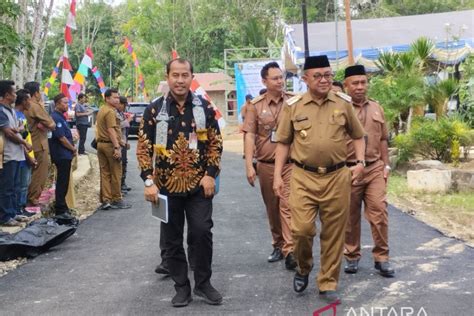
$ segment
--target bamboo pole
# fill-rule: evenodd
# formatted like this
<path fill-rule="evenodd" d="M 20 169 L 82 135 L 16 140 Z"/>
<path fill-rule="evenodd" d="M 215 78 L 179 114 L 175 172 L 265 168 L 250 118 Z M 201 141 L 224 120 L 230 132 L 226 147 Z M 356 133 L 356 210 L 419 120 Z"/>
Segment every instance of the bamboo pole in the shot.
<path fill-rule="evenodd" d="M 349 66 L 354 64 L 353 47 L 352 30 L 351 23 L 350 0 L 344 0 L 345 4 L 345 11 L 346 31 L 347 40 L 348 60 Z"/>

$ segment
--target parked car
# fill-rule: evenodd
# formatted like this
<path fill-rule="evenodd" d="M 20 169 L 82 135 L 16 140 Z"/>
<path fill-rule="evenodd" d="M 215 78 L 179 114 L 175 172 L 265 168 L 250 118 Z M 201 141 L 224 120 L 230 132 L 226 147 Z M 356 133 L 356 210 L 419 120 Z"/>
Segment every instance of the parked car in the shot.
<path fill-rule="evenodd" d="M 148 105 L 148 103 L 140 102 L 130 102 L 128 107 L 127 112 L 132 114 L 133 115 L 133 119 L 130 123 L 129 135 L 138 135 L 138 132 L 141 121 L 142 120 L 144 111 Z"/>

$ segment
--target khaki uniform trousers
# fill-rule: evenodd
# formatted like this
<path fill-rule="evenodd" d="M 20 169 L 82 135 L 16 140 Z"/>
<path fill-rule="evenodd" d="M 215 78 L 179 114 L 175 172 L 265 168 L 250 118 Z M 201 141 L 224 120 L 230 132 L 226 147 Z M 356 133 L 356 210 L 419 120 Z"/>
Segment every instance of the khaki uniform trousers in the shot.
<path fill-rule="evenodd" d="M 48 178 L 49 164 L 50 162 L 49 151 L 50 150 L 46 149 L 41 151 L 35 151 L 34 155 L 37 161 L 37 167 L 32 169 L 31 181 L 28 190 L 28 205 L 37 205 L 42 192 L 45 187 Z"/>
<path fill-rule="evenodd" d="M 100 201 L 103 203 L 109 202 L 108 203 L 120 201 L 122 199 L 121 190 L 122 162 L 121 160 L 114 159 L 113 156 L 114 148 L 112 143 L 103 143 L 99 142 L 97 145 L 97 152 L 99 164 L 100 172 Z"/>
<path fill-rule="evenodd" d="M 274 164 L 268 163 L 262 163 L 258 162 L 257 167 L 261 193 L 265 204 L 272 236 L 272 244 L 273 246 L 281 249 L 285 257 L 290 253 L 293 252 L 293 244 L 290 227 L 291 219 L 291 214 L 288 203 L 290 192 L 290 183 L 292 168 L 292 164 L 285 164 L 282 174 L 284 184 L 283 193 L 284 197 L 280 199 L 275 195 L 273 190 L 274 168 Z"/>
<path fill-rule="evenodd" d="M 365 168 L 361 177 L 362 180 L 352 185 L 350 207 L 350 213 L 346 228 L 345 249 L 345 257 L 349 260 L 359 260 L 361 256 L 361 210 L 362 200 L 364 203 L 364 216 L 369 223 L 371 228 L 374 245 L 372 252 L 375 261 L 381 262 L 388 261 L 389 254 L 388 239 L 388 217 L 386 195 L 386 183 L 383 177 L 384 163 L 381 160 Z"/>
<path fill-rule="evenodd" d="M 317 278 L 319 291 L 336 290 L 339 278 L 340 267 L 343 254 L 344 236 L 350 200 L 351 172 L 345 167 L 330 173 L 323 175 L 304 170 L 295 166 L 293 172 L 290 187 L 291 191 L 289 203 L 291 211 L 291 225 L 294 244 L 294 253 L 298 265 L 297 272 L 305 276 L 311 272 L 313 264 L 312 250 L 313 246 L 313 239 L 316 234 L 316 228 L 315 221 L 318 214 L 321 222 L 320 243 L 320 268 Z"/>

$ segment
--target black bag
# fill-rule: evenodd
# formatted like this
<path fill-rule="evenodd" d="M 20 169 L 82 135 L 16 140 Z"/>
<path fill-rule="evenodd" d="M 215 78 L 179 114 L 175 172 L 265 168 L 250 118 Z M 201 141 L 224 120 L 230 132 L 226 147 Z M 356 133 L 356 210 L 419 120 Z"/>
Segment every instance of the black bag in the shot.
<path fill-rule="evenodd" d="M 14 259 L 18 257 L 22 257 L 33 258 L 55 246 L 60 244 L 75 233 L 77 226 L 73 226 L 61 225 L 52 219 L 43 218 L 34 221 L 27 226 L 27 227 L 16 234 L 0 233 L 0 261 L 4 261 Z"/>
<path fill-rule="evenodd" d="M 97 150 L 97 142 L 95 138 L 94 138 L 91 143 L 90 146 L 96 150 Z"/>

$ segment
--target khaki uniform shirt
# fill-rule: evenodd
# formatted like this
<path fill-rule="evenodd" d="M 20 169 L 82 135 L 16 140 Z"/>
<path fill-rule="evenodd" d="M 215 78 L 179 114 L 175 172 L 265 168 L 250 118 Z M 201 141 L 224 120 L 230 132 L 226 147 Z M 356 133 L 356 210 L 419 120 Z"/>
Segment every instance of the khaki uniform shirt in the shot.
<path fill-rule="evenodd" d="M 388 129 L 385 120 L 383 108 L 376 102 L 371 100 L 367 100 L 362 104 L 358 105 L 353 103 L 353 107 L 358 118 L 362 124 L 367 134 L 366 139 L 366 145 L 365 160 L 369 162 L 375 161 L 381 159 L 381 154 L 380 145 L 381 141 L 388 139 Z M 355 162 L 356 160 L 355 152 L 352 140 L 353 139 L 347 138 L 348 146 L 348 161 Z"/>
<path fill-rule="evenodd" d="M 348 101 L 331 91 L 327 95 L 326 99 L 319 103 L 314 100 L 309 92 L 289 99 L 284 106 L 282 112 L 282 116 L 276 134 L 277 141 L 286 144 L 292 144 L 291 159 L 308 166 L 313 167 L 328 167 L 336 164 L 345 161 L 347 157 L 347 148 L 346 139 L 347 135 L 354 139 L 358 139 L 364 137 L 364 131 L 362 126 L 356 116 L 351 104 Z"/>
<path fill-rule="evenodd" d="M 275 131 L 282 114 L 283 103 L 293 95 L 286 92 L 283 92 L 280 98 L 274 99 L 267 93 L 264 94 L 252 100 L 250 105 L 247 106 L 246 116 L 243 127 L 243 131 L 253 133 L 256 135 L 255 141 L 256 149 L 256 159 L 260 161 L 274 162 L 275 156 L 276 142 L 271 142 L 271 137 L 272 131 Z"/>
<path fill-rule="evenodd" d="M 36 152 L 46 150 L 48 150 L 48 132 L 46 129 L 42 130 L 37 126 L 41 123 L 44 127 L 54 124 L 54 121 L 46 111 L 43 104 L 35 100 L 31 99 L 31 105 L 30 109 L 24 112 L 31 134 L 33 151 Z"/>
<path fill-rule="evenodd" d="M 102 106 L 99 111 L 97 115 L 96 124 L 96 136 L 97 142 L 111 142 L 107 129 L 110 128 L 114 128 L 117 136 L 117 141 L 121 141 L 121 129 L 120 124 L 121 120 L 119 115 L 115 108 L 107 104 Z"/>

